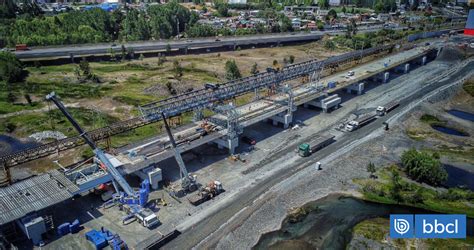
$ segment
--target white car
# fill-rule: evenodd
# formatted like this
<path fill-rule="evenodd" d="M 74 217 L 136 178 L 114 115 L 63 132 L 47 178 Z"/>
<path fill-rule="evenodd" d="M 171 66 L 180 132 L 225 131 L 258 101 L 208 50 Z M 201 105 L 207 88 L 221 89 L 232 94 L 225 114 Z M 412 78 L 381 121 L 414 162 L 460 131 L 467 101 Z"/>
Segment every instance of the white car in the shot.
<path fill-rule="evenodd" d="M 356 75 L 355 74 L 355 72 L 353 71 L 348 71 L 347 75 L 348 77 Z"/>
<path fill-rule="evenodd" d="M 470 43 L 469 47 L 474 49 L 474 43 Z"/>

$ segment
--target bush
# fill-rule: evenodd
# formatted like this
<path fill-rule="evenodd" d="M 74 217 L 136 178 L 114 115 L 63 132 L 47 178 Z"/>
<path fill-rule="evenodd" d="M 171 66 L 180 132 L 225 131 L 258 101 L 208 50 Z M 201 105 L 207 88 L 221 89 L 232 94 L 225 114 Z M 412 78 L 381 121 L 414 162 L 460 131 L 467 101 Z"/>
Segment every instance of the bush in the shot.
<path fill-rule="evenodd" d="M 402 155 L 402 164 L 409 177 L 417 181 L 421 182 L 425 182 L 432 185 L 439 185 L 447 180 L 448 175 L 446 171 L 442 166 L 439 160 L 435 158 L 427 152 L 418 151 L 412 148 L 412 149 L 405 151 Z"/>
<path fill-rule="evenodd" d="M 16 82 L 22 81 L 26 75 L 25 73 L 23 64 L 17 59 L 15 55 L 9 52 L 0 52 L 0 81 L 6 81 L 11 83 Z"/>

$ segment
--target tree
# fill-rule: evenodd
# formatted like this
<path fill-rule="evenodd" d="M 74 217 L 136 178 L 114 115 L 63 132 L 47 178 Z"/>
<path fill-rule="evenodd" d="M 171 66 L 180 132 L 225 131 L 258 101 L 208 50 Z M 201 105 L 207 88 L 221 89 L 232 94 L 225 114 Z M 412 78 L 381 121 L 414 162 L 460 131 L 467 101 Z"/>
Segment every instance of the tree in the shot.
<path fill-rule="evenodd" d="M 375 165 L 371 162 L 367 165 L 367 170 L 370 174 L 370 178 L 373 178 L 374 176 L 374 174 L 376 171 Z"/>
<path fill-rule="evenodd" d="M 169 44 L 167 44 L 165 50 L 166 48 L 166 52 L 168 53 L 171 52 L 171 45 Z"/>
<path fill-rule="evenodd" d="M 392 172 L 391 183 L 390 192 L 390 196 L 391 198 L 399 203 L 403 201 L 403 198 L 401 194 L 402 186 L 401 182 L 401 178 L 397 170 L 393 168 Z"/>
<path fill-rule="evenodd" d="M 357 32 L 357 27 L 355 19 L 351 19 L 349 24 L 347 24 L 346 31 L 346 38 L 352 38 Z"/>
<path fill-rule="evenodd" d="M 10 83 L 22 81 L 26 75 L 26 73 L 24 70 L 24 65 L 17 59 L 15 55 L 9 52 L 0 52 L 0 81 L 6 81 Z"/>
<path fill-rule="evenodd" d="M 334 9 L 330 9 L 332 10 L 329 10 L 327 15 L 328 17 L 332 17 L 332 19 L 336 19 L 337 17 L 337 13 Z"/>
<path fill-rule="evenodd" d="M 326 42 L 325 40 L 324 46 L 325 48 L 330 50 L 334 50 L 336 47 L 335 43 L 331 40 L 327 40 Z"/>
<path fill-rule="evenodd" d="M 343 6 L 341 11 L 344 13 L 348 12 L 347 11 L 345 6 Z"/>
<path fill-rule="evenodd" d="M 241 74 L 239 69 L 235 61 L 236 60 L 228 60 L 227 62 L 226 60 L 225 69 L 226 73 L 225 74 L 225 78 L 228 80 L 232 80 L 236 79 L 241 78 Z"/>
<path fill-rule="evenodd" d="M 18 8 L 14 0 L 4 0 L 2 4 L 0 6 L 0 19 L 5 19 L 14 18 L 16 17 L 16 13 Z"/>
<path fill-rule="evenodd" d="M 175 74 L 175 78 L 178 79 L 183 75 L 183 69 L 179 61 L 175 59 L 173 62 L 173 70 Z"/>
<path fill-rule="evenodd" d="M 439 160 L 435 158 L 427 152 L 419 151 L 413 148 L 408 150 L 403 153 L 401 158 L 402 164 L 409 177 L 417 181 L 421 182 L 425 182 L 432 185 L 439 185 L 446 181 L 448 176 L 447 172 L 442 166 Z"/>
<path fill-rule="evenodd" d="M 229 16 L 228 9 L 228 4 L 223 2 L 215 2 L 214 5 L 217 10 L 218 14 L 222 17 L 227 17 Z"/>
<path fill-rule="evenodd" d="M 290 55 L 289 58 L 289 63 L 292 64 L 295 62 L 295 56 L 294 55 Z"/>
<path fill-rule="evenodd" d="M 329 0 L 318 0 L 318 6 L 322 9 L 327 9 L 329 6 Z"/>
<path fill-rule="evenodd" d="M 258 68 L 257 62 L 256 64 L 255 62 L 252 66 L 251 70 L 250 71 L 251 74 L 254 75 L 259 73 Z"/>

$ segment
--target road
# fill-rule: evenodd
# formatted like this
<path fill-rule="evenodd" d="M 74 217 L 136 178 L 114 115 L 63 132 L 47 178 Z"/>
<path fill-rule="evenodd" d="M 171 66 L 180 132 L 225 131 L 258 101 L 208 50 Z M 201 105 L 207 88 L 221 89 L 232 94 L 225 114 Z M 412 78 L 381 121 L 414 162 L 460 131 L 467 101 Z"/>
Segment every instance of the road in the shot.
<path fill-rule="evenodd" d="M 342 34 L 346 31 L 340 30 L 328 30 L 326 31 L 302 32 L 271 34 L 248 36 L 243 36 L 211 38 L 201 38 L 182 40 L 149 41 L 125 43 L 124 46 L 127 48 L 132 48 L 135 53 L 166 51 L 168 44 L 172 50 L 188 50 L 208 48 L 230 47 L 245 46 L 263 44 L 270 44 L 313 41 L 321 39 L 326 34 Z M 15 55 L 21 60 L 44 59 L 68 58 L 72 55 L 76 57 L 95 55 L 108 55 L 111 48 L 117 53 L 121 53 L 121 44 L 116 44 L 114 47 L 112 43 L 105 43 L 103 44 L 88 44 L 72 45 L 57 47 L 43 47 L 33 48 L 27 51 L 14 51 Z M 358 32 L 362 32 L 376 31 L 382 29 L 381 25 L 366 27 L 358 27 Z"/>
<path fill-rule="evenodd" d="M 219 238 L 224 233 L 232 230 L 233 224 L 227 224 L 223 227 L 220 226 L 229 222 L 232 217 L 235 221 L 239 221 L 237 217 L 246 215 L 239 213 L 246 207 L 251 207 L 256 199 L 267 191 L 272 187 L 283 180 L 293 175 L 313 162 L 321 160 L 335 152 L 343 146 L 355 141 L 360 140 L 372 133 L 376 129 L 381 127 L 383 122 L 398 114 L 402 110 L 431 92 L 437 89 L 454 82 L 463 77 L 474 69 L 474 61 L 470 63 L 439 81 L 435 81 L 425 87 L 418 90 L 400 101 L 400 107 L 393 112 L 385 116 L 380 118 L 368 125 L 351 133 L 347 133 L 334 143 L 308 158 L 302 158 L 293 164 L 295 167 L 280 170 L 272 176 L 263 180 L 257 185 L 240 193 L 235 199 L 221 207 L 220 211 L 207 217 L 196 224 L 183 230 L 182 234 L 165 246 L 166 249 L 190 249 L 198 244 L 209 235 L 214 234 L 208 241 L 207 245 L 211 246 L 216 243 Z M 279 159 L 273 159 L 274 162 Z M 219 229 L 219 233 L 215 231 Z"/>

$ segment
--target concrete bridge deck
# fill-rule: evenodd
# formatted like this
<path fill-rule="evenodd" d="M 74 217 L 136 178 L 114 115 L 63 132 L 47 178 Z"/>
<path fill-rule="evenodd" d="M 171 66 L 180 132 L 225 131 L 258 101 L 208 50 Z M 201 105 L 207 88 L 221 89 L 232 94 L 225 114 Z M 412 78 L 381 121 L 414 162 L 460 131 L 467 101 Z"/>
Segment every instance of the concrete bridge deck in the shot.
<path fill-rule="evenodd" d="M 354 84 L 388 71 L 407 63 L 415 60 L 428 54 L 434 48 L 421 46 L 384 57 L 368 63 L 363 64 L 351 69 L 354 73 L 352 77 L 347 77 L 347 71 L 337 73 L 327 77 L 320 79 L 319 84 L 322 88 L 314 88 L 309 84 L 300 85 L 292 89 L 294 98 L 294 106 L 298 106 L 320 97 L 342 89 Z M 167 149 L 169 141 L 166 135 L 162 135 L 155 140 L 144 145 L 141 145 L 121 153 L 118 157 L 121 161 L 125 163 L 124 170 L 125 173 L 132 173 L 169 158 L 173 157 L 173 153 Z M 239 114 L 239 123 L 242 127 L 246 127 L 256 123 L 273 117 L 288 110 L 287 100 L 289 99 L 287 94 L 277 94 L 265 99 L 261 99 L 236 108 L 236 110 Z M 219 131 L 201 137 L 195 140 L 183 144 L 178 147 L 181 152 L 184 152 L 226 136 L 227 130 L 220 126 Z M 181 133 L 187 133 L 193 135 L 192 131 L 196 131 L 200 127 L 200 123 L 197 123 Z M 223 115 L 217 114 L 212 117 L 222 120 L 228 119 Z M 131 150 L 138 152 L 138 156 L 133 157 L 128 156 Z M 336 82 L 335 86 L 328 88 L 329 82 Z"/>

